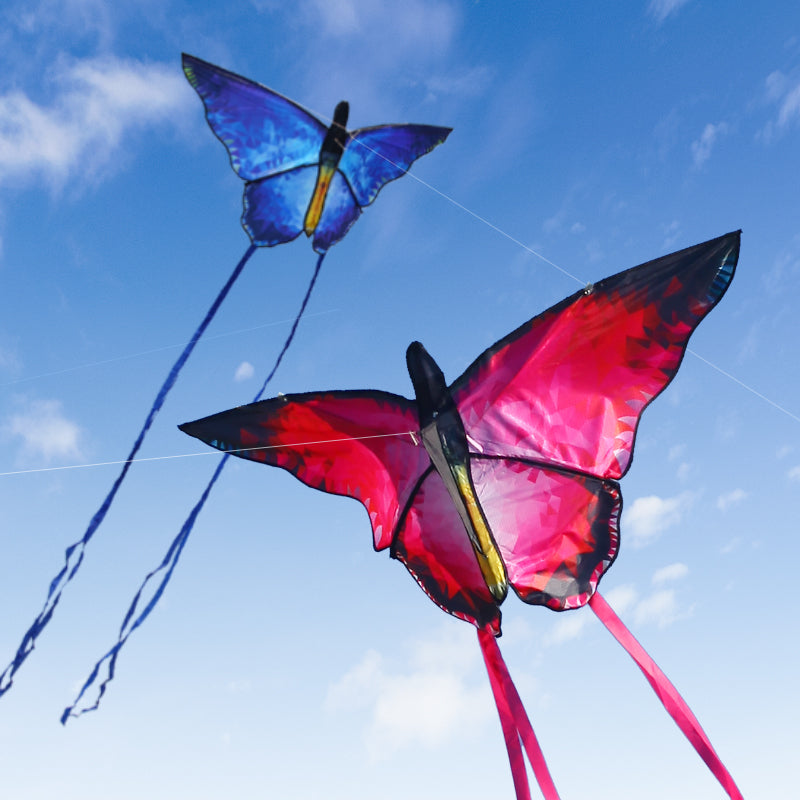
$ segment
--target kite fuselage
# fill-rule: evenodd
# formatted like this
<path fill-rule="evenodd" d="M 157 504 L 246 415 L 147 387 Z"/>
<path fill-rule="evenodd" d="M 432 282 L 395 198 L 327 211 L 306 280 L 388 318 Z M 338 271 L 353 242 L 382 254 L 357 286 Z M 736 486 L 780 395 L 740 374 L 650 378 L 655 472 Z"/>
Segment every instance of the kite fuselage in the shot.
<path fill-rule="evenodd" d="M 327 132 L 320 149 L 318 174 L 314 191 L 305 216 L 304 225 L 304 230 L 307 236 L 312 236 L 321 218 L 331 181 L 334 176 L 345 147 L 347 136 L 346 126 L 349 113 L 349 104 L 345 101 L 341 101 L 335 109 L 333 121 Z"/>
<path fill-rule="evenodd" d="M 492 596 L 499 604 L 507 594 L 507 579 L 506 572 L 475 490 L 470 471 L 468 442 L 462 420 L 439 367 L 420 343 L 414 342 L 407 350 L 407 364 L 416 395 L 422 440 L 432 464 L 442 479 L 463 523 L 484 580 Z"/>

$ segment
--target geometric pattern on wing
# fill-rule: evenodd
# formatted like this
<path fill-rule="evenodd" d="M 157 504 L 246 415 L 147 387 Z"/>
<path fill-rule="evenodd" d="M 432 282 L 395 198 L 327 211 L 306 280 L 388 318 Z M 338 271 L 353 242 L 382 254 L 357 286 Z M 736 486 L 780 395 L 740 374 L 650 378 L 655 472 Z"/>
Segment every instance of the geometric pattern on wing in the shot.
<path fill-rule="evenodd" d="M 255 180 L 299 166 L 318 163 L 320 149 L 327 130 L 325 126 L 294 102 L 260 84 L 189 55 L 183 53 L 183 69 L 189 81 L 203 101 L 208 123 L 228 151 L 233 169 L 243 180 Z"/>
<path fill-rule="evenodd" d="M 314 231 L 312 246 L 316 252 L 324 252 L 333 244 L 342 239 L 361 214 L 361 210 L 347 182 L 338 170 L 333 176 L 326 195 L 323 213 Z"/>
<path fill-rule="evenodd" d="M 415 444 L 408 431 L 417 431 L 419 426 L 415 404 L 406 398 L 383 392 L 340 391 L 289 395 L 240 407 L 180 426 L 181 430 L 219 449 L 247 459 L 283 468 L 312 488 L 357 499 L 365 506 L 371 522 L 376 551 L 389 546 L 394 528 L 413 488 L 430 462 L 424 446 Z"/>
<path fill-rule="evenodd" d="M 473 479 L 483 508 L 505 565 L 509 581 L 519 597 L 526 603 L 546 606 L 554 610 L 576 608 L 589 601 L 601 577 L 614 561 L 619 549 L 619 516 L 621 509 L 621 496 L 617 483 L 510 459 L 485 458 L 472 455 L 470 461 Z"/>
<path fill-rule="evenodd" d="M 314 165 L 298 168 L 246 184 L 244 195 L 244 211 L 242 217 L 242 224 L 254 244 L 260 246 L 269 246 L 290 241 L 296 238 L 302 232 L 308 200 L 314 189 L 318 168 Z"/>
<path fill-rule="evenodd" d="M 431 467 L 414 495 L 412 503 L 401 520 L 392 545 L 391 556 L 401 561 L 431 600 L 447 612 L 480 628 L 488 625 L 499 635 L 501 614 L 496 602 L 487 587 L 462 520 L 439 473 Z"/>
<path fill-rule="evenodd" d="M 691 333 L 721 297 L 732 279 L 739 249 L 739 231 L 646 263 L 601 281 L 592 288 L 577 293 L 529 321 L 486 351 L 450 387 L 473 448 L 487 455 L 513 456 L 549 462 L 604 478 L 619 479 L 629 468 L 638 420 L 649 402 L 665 388 L 677 372 Z"/>
<path fill-rule="evenodd" d="M 452 129 L 444 127 L 414 124 L 401 124 L 370 127 L 352 131 L 338 166 L 348 180 L 358 203 L 362 207 L 371 204 L 384 184 L 405 174 L 414 161 L 445 141 Z"/>

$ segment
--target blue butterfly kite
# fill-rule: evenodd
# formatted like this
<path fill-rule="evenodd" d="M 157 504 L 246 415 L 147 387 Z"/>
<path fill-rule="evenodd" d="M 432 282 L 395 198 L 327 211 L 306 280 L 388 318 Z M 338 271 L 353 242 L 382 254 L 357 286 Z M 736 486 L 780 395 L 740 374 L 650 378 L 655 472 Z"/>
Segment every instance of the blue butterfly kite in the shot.
<path fill-rule="evenodd" d="M 242 223 L 255 245 L 270 246 L 295 239 L 302 231 L 312 238 L 313 249 L 321 254 L 344 236 L 366 206 L 372 203 L 383 185 L 405 174 L 414 161 L 444 141 L 452 129 L 427 125 L 385 125 L 346 131 L 350 105 L 343 100 L 336 107 L 330 128 L 292 101 L 263 86 L 184 53 L 183 66 L 188 79 L 203 100 L 210 127 L 227 148 L 233 169 L 246 182 Z"/>
<path fill-rule="evenodd" d="M 319 256 L 309 286 L 288 335 L 254 402 L 259 401 L 291 344 L 314 287 L 327 250 L 344 237 L 365 206 L 373 202 L 383 185 L 403 175 L 415 160 L 446 140 L 451 128 L 422 125 L 388 125 L 346 131 L 349 104 L 342 102 L 337 105 L 330 128 L 293 102 L 266 87 L 197 58 L 183 54 L 183 70 L 203 101 L 210 127 L 227 148 L 233 169 L 246 182 L 242 223 L 252 241 L 164 381 L 119 474 L 81 538 L 66 549 L 64 565 L 50 583 L 44 606 L 25 634 L 13 659 L 0 675 L 0 697 L 10 689 L 16 673 L 33 650 L 37 639 L 50 621 L 66 585 L 73 579 L 82 563 L 86 546 L 102 523 L 153 422 L 186 361 L 256 249 L 294 240 L 304 230 Z M 196 519 L 228 458 L 223 458 L 160 565 L 146 577 L 124 619 L 116 645 L 97 663 L 78 699 L 95 680 L 103 663 L 108 661 L 108 676 L 101 686 L 95 709 L 114 671 L 117 654 L 131 633 L 143 622 L 157 602 L 171 576 Z M 136 611 L 147 583 L 162 572 L 163 578 L 137 617 Z M 73 704 L 62 714 L 62 723 L 72 714 Z"/>

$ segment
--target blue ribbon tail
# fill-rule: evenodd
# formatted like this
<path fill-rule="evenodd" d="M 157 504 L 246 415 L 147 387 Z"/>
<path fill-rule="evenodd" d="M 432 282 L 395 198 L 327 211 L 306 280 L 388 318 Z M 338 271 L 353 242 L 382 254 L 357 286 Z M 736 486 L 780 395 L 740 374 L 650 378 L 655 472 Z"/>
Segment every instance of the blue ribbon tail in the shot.
<path fill-rule="evenodd" d="M 73 579 L 82 563 L 87 545 L 102 523 L 138 452 L 153 422 L 189 357 L 257 247 L 251 244 L 220 291 L 187 345 L 177 359 L 157 394 L 143 425 L 127 457 L 119 474 L 101 505 L 93 516 L 82 538 L 70 545 L 65 552 L 65 564 L 51 581 L 44 606 L 25 634 L 14 658 L 0 675 L 0 698 L 11 688 L 14 676 L 35 647 L 36 640 L 50 621 L 66 585 Z"/>
<path fill-rule="evenodd" d="M 200 498 L 191 511 L 158 567 L 149 573 L 140 586 L 123 620 L 116 643 L 96 664 L 73 703 L 63 711 L 60 722 L 65 725 L 70 717 L 78 717 L 87 712 L 97 710 L 109 684 L 114 678 L 118 655 L 130 636 L 146 619 L 159 601 L 171 577 L 198 516 L 210 494 L 230 455 L 226 453 L 221 459 Z M 273 366 L 252 402 L 261 400 L 268 385 L 274 376 L 293 340 L 314 288 L 325 256 L 325 252 L 318 257 L 314 272 L 299 310 L 282 348 Z M 95 702 L 77 711 L 74 710 L 86 692 L 96 681 L 104 664 L 108 664 L 106 675 L 100 684 Z M 160 572 L 166 572 L 143 611 L 131 622 L 147 584 Z"/>

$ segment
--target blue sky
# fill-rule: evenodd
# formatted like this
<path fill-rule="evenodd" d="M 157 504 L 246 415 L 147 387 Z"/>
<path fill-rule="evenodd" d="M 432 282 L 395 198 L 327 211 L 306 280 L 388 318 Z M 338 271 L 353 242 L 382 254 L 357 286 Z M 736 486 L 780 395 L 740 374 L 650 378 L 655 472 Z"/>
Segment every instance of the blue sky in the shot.
<path fill-rule="evenodd" d="M 452 381 L 487 346 L 579 286 L 660 255 L 742 227 L 739 270 L 725 298 L 698 330 L 677 379 L 643 416 L 632 470 L 623 480 L 622 552 L 600 589 L 685 696 L 747 798 L 785 796 L 794 778 L 797 625 L 791 577 L 774 566 L 799 560 L 795 503 L 800 491 L 798 296 L 800 284 L 800 10 L 794 1 L 744 9 L 702 0 L 578 3 L 314 0 L 233 2 L 9 0 L 0 13 L 0 598 L 0 654 L 10 659 L 69 543 L 79 538 L 116 474 L 116 466 L 57 469 L 123 459 L 173 359 L 249 242 L 239 224 L 242 188 L 180 68 L 180 52 L 188 52 L 269 85 L 325 118 L 341 98 L 351 101 L 351 127 L 404 121 L 453 126 L 449 141 L 388 187 L 329 255 L 296 341 L 273 384 L 274 392 L 373 387 L 410 395 L 403 353 L 412 339 L 422 340 Z M 398 563 L 372 551 L 368 521 L 360 504 L 310 491 L 282 471 L 231 462 L 203 514 L 163 603 L 129 644 L 101 711 L 61 728 L 57 720 L 97 658 L 108 648 L 140 578 L 157 564 L 213 469 L 217 455 L 163 459 L 203 451 L 175 425 L 249 401 L 282 344 L 315 262 L 307 240 L 256 253 L 157 419 L 126 484 L 51 625 L 0 706 L 0 775 L 10 800 L 252 797 L 314 798 L 511 797 L 513 791 L 502 738 L 473 630 L 435 609 Z M 724 794 L 664 711 L 628 657 L 586 609 L 559 615 L 511 600 L 504 605 L 504 652 L 563 797 L 721 798 Z"/>

